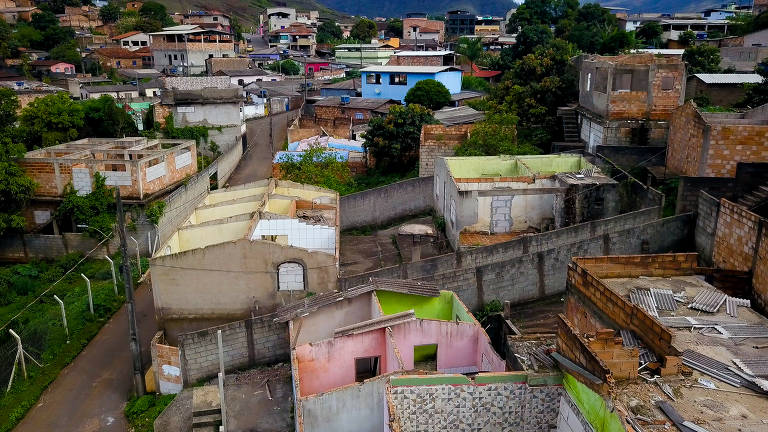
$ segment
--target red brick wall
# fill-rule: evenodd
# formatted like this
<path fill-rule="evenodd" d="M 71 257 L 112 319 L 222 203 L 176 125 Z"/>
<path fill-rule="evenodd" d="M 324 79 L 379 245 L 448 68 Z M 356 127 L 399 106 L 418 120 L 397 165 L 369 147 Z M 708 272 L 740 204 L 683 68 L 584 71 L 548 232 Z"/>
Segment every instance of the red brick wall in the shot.
<path fill-rule="evenodd" d="M 389 65 L 412 66 L 443 66 L 443 56 L 392 56 L 387 64 Z"/>
<path fill-rule="evenodd" d="M 698 172 L 706 124 L 698 112 L 694 103 L 690 101 L 673 113 L 670 123 L 668 145 L 667 166 L 669 170 L 680 175 L 693 176 L 698 176 Z"/>
<path fill-rule="evenodd" d="M 615 331 L 611 329 L 598 329 L 594 335 L 587 338 L 590 349 L 600 358 L 610 371 L 612 376 L 617 379 L 633 379 L 637 378 L 637 367 L 639 360 L 639 352 L 637 348 L 624 348 L 622 338 L 616 336 Z"/>
<path fill-rule="evenodd" d="M 618 327 L 633 330 L 652 350 L 661 355 L 679 355 L 671 344 L 673 335 L 659 321 L 609 288 L 600 278 L 607 278 L 653 276 L 691 275 L 697 264 L 697 254 L 664 254 L 656 255 L 606 256 L 601 257 L 575 258 L 569 265 L 567 279 L 569 288 L 579 293 L 587 299 Z"/>
<path fill-rule="evenodd" d="M 710 177 L 735 177 L 738 162 L 768 162 L 768 125 L 735 125 L 710 125 L 709 150 L 706 156 L 707 162 L 705 169 L 700 175 Z"/>
<path fill-rule="evenodd" d="M 578 380 L 600 394 L 605 394 L 611 391 L 615 383 L 610 370 L 607 366 L 590 347 L 588 342 L 570 322 L 563 314 L 559 314 L 557 340 L 557 351 L 562 355 L 580 366 L 603 381 L 603 385 L 598 385 L 576 373 L 573 374 Z"/>
<path fill-rule="evenodd" d="M 716 267 L 723 269 L 746 271 L 751 271 L 753 258 L 756 251 L 758 227 L 760 222 L 759 216 L 732 202 L 722 199 L 720 203 L 720 209 L 714 243 L 713 262 Z"/>
<path fill-rule="evenodd" d="M 434 173 L 435 158 L 440 157 L 453 156 L 455 153 L 455 149 L 469 137 L 470 132 L 474 125 L 465 125 L 447 126 L 439 125 L 424 125 L 421 130 L 419 153 L 419 177 L 432 176 Z"/>
<path fill-rule="evenodd" d="M 150 347 L 152 364 L 156 388 L 157 392 L 165 394 L 174 393 L 178 393 L 183 386 L 181 371 L 180 349 L 169 345 L 165 345 L 165 339 L 162 331 L 158 331 L 152 340 Z"/>

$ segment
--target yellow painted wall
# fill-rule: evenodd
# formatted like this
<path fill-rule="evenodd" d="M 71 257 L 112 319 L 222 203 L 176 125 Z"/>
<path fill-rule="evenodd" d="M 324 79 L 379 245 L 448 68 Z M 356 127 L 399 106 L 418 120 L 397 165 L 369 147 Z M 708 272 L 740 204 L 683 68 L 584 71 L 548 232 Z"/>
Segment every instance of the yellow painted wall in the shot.
<path fill-rule="evenodd" d="M 250 223 L 250 221 L 242 221 L 232 223 L 189 228 L 179 231 L 179 246 L 181 251 L 199 248 L 211 245 L 239 239 L 244 237 Z"/>

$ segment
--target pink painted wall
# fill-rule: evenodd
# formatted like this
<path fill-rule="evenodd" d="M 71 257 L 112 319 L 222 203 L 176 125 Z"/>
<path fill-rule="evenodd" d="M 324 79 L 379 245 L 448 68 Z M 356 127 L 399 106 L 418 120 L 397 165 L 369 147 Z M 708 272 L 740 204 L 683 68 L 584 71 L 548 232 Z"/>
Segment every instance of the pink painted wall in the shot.
<path fill-rule="evenodd" d="M 388 345 L 384 328 L 364 333 L 340 337 L 315 343 L 302 345 L 295 348 L 295 356 L 298 366 L 300 396 L 304 397 L 345 385 L 355 383 L 355 358 L 375 356 L 380 356 L 380 373 L 389 372 L 388 358 L 392 355 L 387 353 Z"/>
<path fill-rule="evenodd" d="M 481 354 L 478 349 L 478 337 L 482 339 L 483 345 L 487 345 L 481 327 L 468 323 L 461 323 L 432 320 L 417 320 L 397 325 L 392 328 L 395 344 L 398 348 L 406 370 L 414 368 L 413 353 L 414 346 L 438 343 L 437 368 L 441 370 L 472 366 L 481 367 L 479 361 Z M 503 362 L 493 361 L 491 367 L 493 371 L 504 371 Z"/>
<path fill-rule="evenodd" d="M 490 342 L 490 340 L 484 332 L 478 332 L 477 345 L 477 360 L 478 369 L 482 372 L 501 372 L 506 371 L 506 361 L 500 357 L 493 348 Z"/>

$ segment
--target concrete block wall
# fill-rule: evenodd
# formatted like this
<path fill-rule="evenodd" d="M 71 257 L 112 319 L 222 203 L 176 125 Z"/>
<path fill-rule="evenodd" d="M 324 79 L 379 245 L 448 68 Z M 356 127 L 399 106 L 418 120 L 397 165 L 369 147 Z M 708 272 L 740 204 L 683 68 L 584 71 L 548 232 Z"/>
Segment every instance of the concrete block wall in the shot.
<path fill-rule="evenodd" d="M 602 220 L 589 222 L 539 234 L 520 237 L 507 242 L 457 252 L 341 278 L 339 282 L 339 289 L 347 289 L 367 282 L 370 277 L 393 278 L 405 278 L 435 282 L 443 289 L 454 291 L 469 308 L 473 310 L 494 299 L 503 300 L 519 303 L 563 292 L 566 287 L 566 269 L 572 257 L 579 256 L 667 252 L 671 250 L 687 250 L 692 239 L 694 215 L 688 214 L 658 220 L 658 206 Z"/>
<path fill-rule="evenodd" d="M 511 211 L 513 196 L 493 196 L 491 202 L 491 233 L 505 233 L 510 231 L 513 224 L 513 221 L 511 217 Z"/>
<path fill-rule="evenodd" d="M 192 384 L 199 380 L 215 376 L 219 370 L 219 361 L 217 331 L 221 329 L 224 355 L 224 366 L 228 371 L 260 364 L 267 364 L 287 360 L 289 356 L 288 336 L 287 325 L 283 323 L 273 323 L 271 315 L 261 317 L 256 317 L 194 332 L 179 335 L 179 348 L 181 352 L 182 373 L 184 381 L 187 385 Z"/>
<path fill-rule="evenodd" d="M 697 216 L 694 236 L 696 249 L 703 264 L 708 265 L 712 265 L 713 251 L 714 245 L 720 206 L 719 201 L 704 191 L 700 191 L 698 195 L 697 212 Z"/>
<path fill-rule="evenodd" d="M 737 182 L 731 178 L 699 177 L 680 176 L 676 204 L 676 214 L 697 211 L 699 200 L 699 192 L 702 191 L 718 199 L 723 198 L 731 199 L 737 194 L 738 190 Z"/>
<path fill-rule="evenodd" d="M 340 226 L 341 230 L 371 225 L 381 225 L 396 219 L 429 211 L 433 206 L 432 196 L 433 182 L 433 176 L 410 179 L 361 192 L 340 197 L 339 213 L 341 219 Z"/>
<path fill-rule="evenodd" d="M 755 254 L 757 249 L 758 231 L 760 224 L 761 217 L 747 210 L 743 207 L 727 200 L 721 198 L 713 250 L 713 262 L 716 267 L 723 269 L 743 271 L 751 271 Z"/>
<path fill-rule="evenodd" d="M 474 125 L 464 125 L 446 126 L 440 124 L 436 125 L 423 125 L 421 133 L 419 151 L 419 177 L 428 177 L 434 175 L 435 163 L 436 158 L 453 156 L 457 147 L 469 138 L 469 135 Z"/>

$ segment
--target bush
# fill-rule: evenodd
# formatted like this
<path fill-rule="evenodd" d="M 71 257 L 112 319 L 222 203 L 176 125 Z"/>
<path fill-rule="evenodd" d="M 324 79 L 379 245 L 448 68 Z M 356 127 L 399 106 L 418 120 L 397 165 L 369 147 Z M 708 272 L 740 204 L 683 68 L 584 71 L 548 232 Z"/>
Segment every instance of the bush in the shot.
<path fill-rule="evenodd" d="M 131 428 L 134 432 L 153 432 L 153 422 L 173 400 L 176 395 L 145 395 L 139 398 L 131 398 L 125 408 L 125 414 L 130 424 Z"/>
<path fill-rule="evenodd" d="M 432 110 L 437 110 L 450 104 L 451 100 L 451 95 L 447 88 L 440 82 L 433 79 L 425 79 L 417 82 L 407 93 L 405 97 L 405 101 L 407 105 L 417 104 L 428 108 Z"/>
<path fill-rule="evenodd" d="M 145 211 L 145 214 L 148 220 L 154 224 L 157 225 L 164 212 L 166 205 L 165 201 L 159 200 L 161 201 L 156 201 L 148 205 Z"/>

